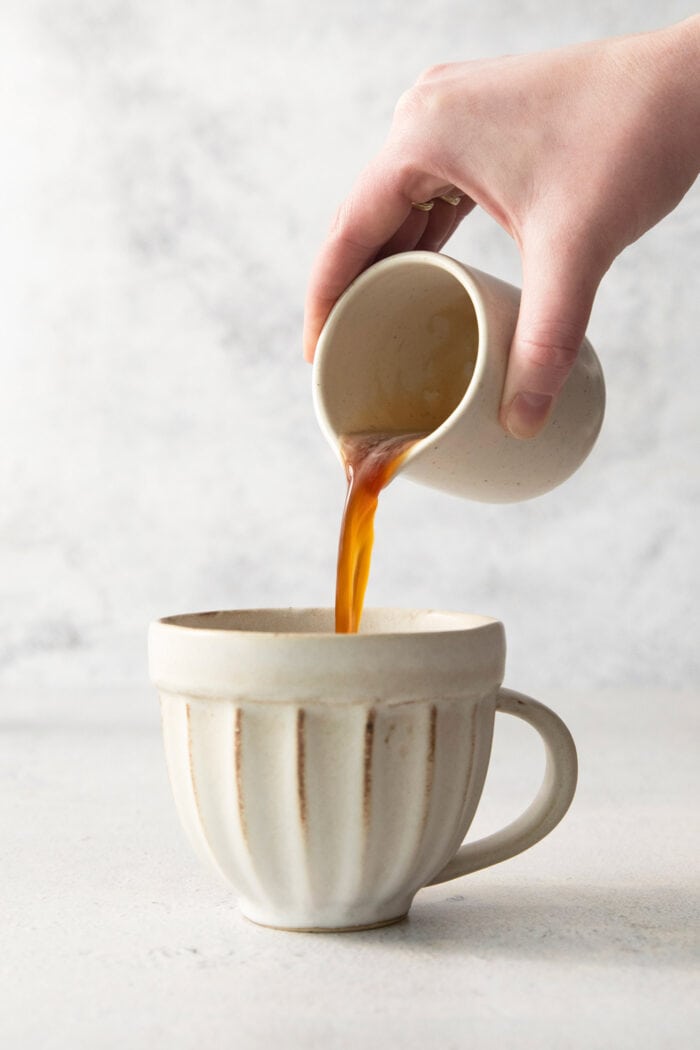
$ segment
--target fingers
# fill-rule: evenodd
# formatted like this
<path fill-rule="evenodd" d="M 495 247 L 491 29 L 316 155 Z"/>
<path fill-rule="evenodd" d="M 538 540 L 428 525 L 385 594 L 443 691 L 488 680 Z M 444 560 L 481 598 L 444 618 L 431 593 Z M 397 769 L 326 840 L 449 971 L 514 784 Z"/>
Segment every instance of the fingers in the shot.
<path fill-rule="evenodd" d="M 440 198 L 436 200 L 433 210 L 429 214 L 429 220 L 421 237 L 413 246 L 419 250 L 440 251 L 455 231 L 461 222 L 475 207 L 474 200 L 457 192 L 458 204 L 452 204 Z"/>
<path fill-rule="evenodd" d="M 396 176 L 389 173 L 382 164 L 375 162 L 362 173 L 351 193 L 339 210 L 330 233 L 316 258 L 309 281 L 306 300 L 304 326 L 304 357 L 312 361 L 318 335 L 335 301 L 350 283 L 373 259 L 378 251 L 400 228 L 411 212 L 411 199 L 402 189 Z"/>
<path fill-rule="evenodd" d="M 401 169 L 388 152 L 379 156 L 361 175 L 351 193 L 339 210 L 332 228 L 313 265 L 306 298 L 304 326 L 304 357 L 312 361 L 319 334 L 334 303 L 355 277 L 380 254 L 384 255 L 412 249 L 419 245 L 427 229 L 432 227 L 432 212 L 422 212 L 411 208 L 411 202 L 429 200 L 450 190 L 437 177 L 414 170 Z M 459 211 L 443 201 L 440 206 L 451 211 Z M 443 238 L 445 232 L 435 229 Z"/>
<path fill-rule="evenodd" d="M 536 436 L 546 421 L 555 400 L 573 366 L 585 333 L 596 291 L 602 275 L 582 254 L 564 253 L 558 259 L 556 252 L 540 250 L 523 256 L 523 290 L 518 321 L 512 345 L 501 405 L 501 423 L 513 436 L 523 439 Z"/>
<path fill-rule="evenodd" d="M 402 252 L 414 250 L 439 251 L 456 229 L 460 222 L 474 207 L 474 202 L 452 188 L 449 195 L 439 196 L 432 200 L 433 208 L 428 212 L 413 208 L 401 227 L 379 251 L 374 258 L 378 260 Z"/>
<path fill-rule="evenodd" d="M 417 209 L 411 208 L 407 217 L 399 228 L 380 249 L 375 256 L 376 260 L 407 251 L 414 250 L 423 237 L 432 220 L 432 212 L 427 212 Z"/>

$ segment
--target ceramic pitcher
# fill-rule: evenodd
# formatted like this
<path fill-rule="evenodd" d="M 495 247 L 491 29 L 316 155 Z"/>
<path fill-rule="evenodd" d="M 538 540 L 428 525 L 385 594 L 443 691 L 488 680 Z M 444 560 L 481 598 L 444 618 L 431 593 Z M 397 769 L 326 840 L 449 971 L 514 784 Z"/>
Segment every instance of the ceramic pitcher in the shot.
<path fill-rule="evenodd" d="M 511 502 L 534 497 L 554 488 L 571 475 L 588 455 L 600 430 L 604 414 L 605 390 L 601 366 L 590 343 L 585 339 L 573 369 L 542 432 L 528 441 L 516 440 L 502 429 L 498 416 L 510 348 L 518 316 L 520 293 L 518 288 L 439 253 L 416 251 L 397 255 L 373 265 L 353 282 L 333 308 L 318 341 L 313 376 L 315 409 L 322 431 L 340 456 L 340 436 L 361 432 L 418 432 L 426 435 L 411 448 L 400 469 L 407 478 L 456 495 L 486 502 Z"/>

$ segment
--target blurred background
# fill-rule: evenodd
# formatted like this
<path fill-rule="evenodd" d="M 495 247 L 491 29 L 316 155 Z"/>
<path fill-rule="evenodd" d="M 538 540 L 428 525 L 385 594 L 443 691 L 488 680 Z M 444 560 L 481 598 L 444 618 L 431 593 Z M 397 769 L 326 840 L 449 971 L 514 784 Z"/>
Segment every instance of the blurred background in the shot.
<path fill-rule="evenodd" d="M 312 415 L 310 370 L 301 360 L 302 308 L 307 272 L 335 208 L 385 137 L 398 96 L 429 64 L 534 50 L 665 25 L 693 12 L 689 2 L 619 4 L 549 0 L 356 0 L 352 3 L 210 0 L 5 0 L 0 11 L 0 216 L 0 683 L 4 687 L 142 686 L 146 679 L 146 628 L 153 617 L 191 610 L 241 606 L 331 604 L 344 478 Z M 606 370 L 609 409 L 599 444 L 580 472 L 557 491 L 530 503 L 504 507 L 470 504 L 397 480 L 382 500 L 368 603 L 444 607 L 492 614 L 505 621 L 509 642 L 508 681 L 525 689 L 694 685 L 698 679 L 700 453 L 697 254 L 700 198 L 695 188 L 672 216 L 624 253 L 603 282 L 588 331 Z M 516 247 L 489 217 L 474 213 L 449 244 L 449 254 L 518 284 L 521 274 Z M 61 701 L 46 687 L 46 707 Z"/>

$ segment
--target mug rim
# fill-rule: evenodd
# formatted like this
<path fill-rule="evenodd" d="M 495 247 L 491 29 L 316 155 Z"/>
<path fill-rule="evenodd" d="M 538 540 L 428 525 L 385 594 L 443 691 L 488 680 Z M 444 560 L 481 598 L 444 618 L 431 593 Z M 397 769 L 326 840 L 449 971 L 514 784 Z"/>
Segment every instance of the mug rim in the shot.
<path fill-rule="evenodd" d="M 363 624 L 376 615 L 389 615 L 405 617 L 408 625 L 405 629 L 389 630 L 361 630 L 356 633 L 339 633 L 334 630 L 304 630 L 252 627 L 195 622 L 199 620 L 229 617 L 255 619 L 264 617 L 301 619 L 326 614 L 332 622 L 334 610 L 331 606 L 271 607 L 219 609 L 174 614 L 152 620 L 151 627 L 191 635 L 216 637 L 229 636 L 266 639 L 277 638 L 293 641 L 332 639 L 343 644 L 366 644 L 368 639 L 379 639 L 438 636 L 450 636 L 473 633 L 495 625 L 503 626 L 498 618 L 482 614 L 462 611 L 428 608 L 390 607 L 366 607 L 363 613 Z M 449 622 L 440 626 L 425 626 L 424 620 L 433 617 L 436 621 L 444 619 Z M 424 625 L 412 630 L 409 619 L 419 620 Z"/>
<path fill-rule="evenodd" d="M 148 634 L 149 677 L 162 694 L 241 702 L 307 703 L 389 703 L 421 701 L 436 695 L 443 697 L 492 694 L 504 678 L 506 644 L 505 630 L 501 621 L 473 614 L 404 609 L 365 610 L 364 631 L 357 634 L 335 634 L 333 608 L 220 610 L 208 614 L 180 614 L 152 622 Z M 404 629 L 382 630 L 382 613 L 395 616 L 386 623 Z M 232 617 L 248 629 L 226 628 Z M 323 627 L 323 631 L 298 630 L 303 624 Z M 376 633 L 371 633 L 372 616 L 378 617 Z M 391 688 L 387 691 L 387 674 L 391 677 Z"/>

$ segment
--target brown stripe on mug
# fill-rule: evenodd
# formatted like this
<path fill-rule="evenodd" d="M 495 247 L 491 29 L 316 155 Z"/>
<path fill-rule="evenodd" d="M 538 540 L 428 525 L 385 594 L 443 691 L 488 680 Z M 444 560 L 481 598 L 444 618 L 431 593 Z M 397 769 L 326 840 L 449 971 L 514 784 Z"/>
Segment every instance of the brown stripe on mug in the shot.
<path fill-rule="evenodd" d="M 236 707 L 234 718 L 234 766 L 238 811 L 242 837 L 249 846 L 248 833 L 243 793 L 242 772 L 242 732 L 243 712 L 240 707 Z"/>
<path fill-rule="evenodd" d="M 365 726 L 364 737 L 363 778 L 363 818 L 365 830 L 369 828 L 371 808 L 372 768 L 372 760 L 376 711 L 373 707 L 368 713 Z"/>
<path fill-rule="evenodd" d="M 297 712 L 296 724 L 297 772 L 297 791 L 300 819 L 303 832 L 305 837 L 308 831 L 307 822 L 307 805 L 305 775 L 305 737 L 304 733 L 305 723 L 305 712 L 303 708 L 299 708 Z"/>

